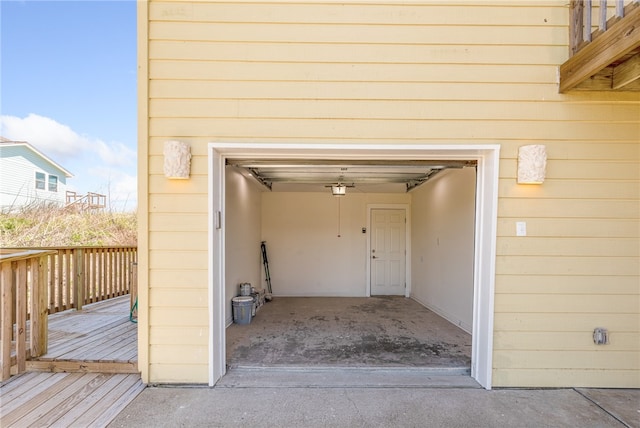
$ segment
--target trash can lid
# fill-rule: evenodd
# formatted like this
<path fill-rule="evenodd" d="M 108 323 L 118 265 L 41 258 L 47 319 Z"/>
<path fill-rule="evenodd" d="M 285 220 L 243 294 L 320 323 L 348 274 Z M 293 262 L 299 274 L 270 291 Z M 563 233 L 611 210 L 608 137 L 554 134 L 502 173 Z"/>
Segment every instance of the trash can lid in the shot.
<path fill-rule="evenodd" d="M 232 301 L 237 302 L 246 302 L 253 301 L 253 297 L 249 296 L 240 296 L 232 298 Z"/>

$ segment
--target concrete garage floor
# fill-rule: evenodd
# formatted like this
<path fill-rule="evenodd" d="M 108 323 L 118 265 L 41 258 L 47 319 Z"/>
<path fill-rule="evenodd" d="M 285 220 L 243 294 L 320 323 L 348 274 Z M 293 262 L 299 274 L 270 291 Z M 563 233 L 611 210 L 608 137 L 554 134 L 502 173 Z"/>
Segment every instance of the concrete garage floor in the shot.
<path fill-rule="evenodd" d="M 230 368 L 257 367 L 292 367 L 315 368 L 321 367 L 426 368 L 460 371 L 456 374 L 469 374 L 471 359 L 471 335 L 414 301 L 403 297 L 335 298 L 313 297 L 303 298 L 276 297 L 261 307 L 249 325 L 232 324 L 226 331 L 227 349 L 227 363 Z"/>

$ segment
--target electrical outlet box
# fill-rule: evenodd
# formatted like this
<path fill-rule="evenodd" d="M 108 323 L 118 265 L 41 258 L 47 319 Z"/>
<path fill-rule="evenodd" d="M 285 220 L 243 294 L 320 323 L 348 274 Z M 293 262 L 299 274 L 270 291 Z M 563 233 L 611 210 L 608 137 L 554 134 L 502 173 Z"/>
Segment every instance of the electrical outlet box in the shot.
<path fill-rule="evenodd" d="M 520 221 L 518 222 L 516 222 L 516 236 L 526 236 L 527 234 L 526 222 Z"/>

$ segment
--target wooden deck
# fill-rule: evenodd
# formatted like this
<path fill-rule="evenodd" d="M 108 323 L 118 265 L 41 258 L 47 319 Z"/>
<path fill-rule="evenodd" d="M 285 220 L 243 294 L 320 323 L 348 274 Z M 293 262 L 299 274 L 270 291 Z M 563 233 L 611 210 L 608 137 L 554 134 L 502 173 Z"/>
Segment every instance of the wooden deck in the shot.
<path fill-rule="evenodd" d="M 70 427 L 104 427 L 130 402 L 144 389 L 137 367 L 137 325 L 129 320 L 131 299 L 126 295 L 84 306 L 82 311 L 70 310 L 49 315 L 48 352 L 40 358 L 27 361 L 27 372 L 12 377 L 0 385 L 0 427 Z"/>
<path fill-rule="evenodd" d="M 130 306 L 130 297 L 127 295 L 84 306 L 81 311 L 71 310 L 49 315 L 48 352 L 34 360 L 27 361 L 27 371 L 73 372 L 122 373 L 138 373 L 137 364 L 137 325 L 129 320 Z"/>
<path fill-rule="evenodd" d="M 146 387 L 142 383 L 139 374 L 60 373 L 48 373 L 28 372 L 11 378 L 0 387 L 1 404 L 0 409 L 0 427 L 104 427 L 138 395 Z"/>

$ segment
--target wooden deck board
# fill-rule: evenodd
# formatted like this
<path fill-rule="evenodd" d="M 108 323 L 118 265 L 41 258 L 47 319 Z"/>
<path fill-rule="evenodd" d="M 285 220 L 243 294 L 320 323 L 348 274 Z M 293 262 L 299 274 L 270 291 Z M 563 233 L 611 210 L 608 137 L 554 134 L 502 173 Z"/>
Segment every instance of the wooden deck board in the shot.
<path fill-rule="evenodd" d="M 130 297 L 126 295 L 104 301 L 86 305 L 82 311 L 71 310 L 51 315 L 49 323 L 49 348 L 46 354 L 34 360 L 27 362 L 27 367 L 32 370 L 46 370 L 56 372 L 64 371 L 85 372 L 96 371 L 108 373 L 137 373 L 137 325 L 129 320 Z"/>
<path fill-rule="evenodd" d="M 0 418 L 0 426 L 5 427 L 54 427 L 85 426 L 104 427 L 130 402 L 144 389 L 139 374 L 57 373 L 32 373 L 25 375 L 17 376 L 0 386 L 0 393 L 3 397 Z M 18 391 L 29 391 L 28 397 L 19 395 L 15 399 L 4 401 L 11 391 L 14 396 Z M 46 385 L 46 387 L 35 389 L 39 385 Z"/>
<path fill-rule="evenodd" d="M 37 373 L 29 373 L 32 375 L 23 377 L 20 382 L 14 382 L 2 388 L 2 405 L 0 409 L 0 417 L 6 416 L 8 405 L 13 406 L 20 405 L 20 401 L 27 401 L 31 399 L 54 384 L 56 380 L 52 378 L 53 374 L 49 372 L 48 376 L 40 376 L 36 378 Z M 17 388 L 10 389 L 14 384 Z"/>
<path fill-rule="evenodd" d="M 140 379 L 139 375 L 131 376 L 131 375 L 126 378 L 115 388 L 108 393 L 100 403 L 85 413 L 73 423 L 69 426 L 83 428 L 87 426 L 97 427 L 106 426 L 132 401 L 144 390 L 145 386 Z M 105 403 L 110 403 L 106 407 Z"/>
<path fill-rule="evenodd" d="M 49 317 L 48 353 L 39 358 L 26 361 L 28 372 L 13 377 L 0 385 L 1 404 L 0 409 L 0 427 L 52 427 L 87 426 L 104 427 L 130 402 L 144 389 L 137 367 L 137 325 L 129 320 L 130 297 L 126 295 L 108 300 L 87 305 L 80 311 L 71 310 L 54 314 Z"/>
<path fill-rule="evenodd" d="M 50 384 L 36 395 L 34 395 L 13 401 L 11 406 L 7 406 L 7 413 L 2 415 L 2 426 L 10 426 L 30 413 L 31 417 L 22 422 L 28 425 L 32 423 L 32 418 L 38 418 L 43 412 L 48 411 L 48 406 L 52 405 L 55 406 L 56 401 L 51 400 L 59 395 L 66 389 L 73 391 L 73 385 L 82 374 L 60 374 L 56 377 L 52 378 L 54 382 Z M 99 374 L 90 374 L 92 378 Z"/>
<path fill-rule="evenodd" d="M 67 360 L 102 360 L 101 356 L 108 354 L 113 347 L 117 345 L 123 340 L 137 334 L 132 329 L 128 320 L 125 322 L 114 325 L 106 326 L 104 330 L 100 332 L 94 332 L 90 335 L 86 336 L 77 337 L 70 341 L 61 341 L 59 346 L 52 346 L 50 351 L 39 359 L 42 360 L 52 360 L 56 359 Z"/>
<path fill-rule="evenodd" d="M 103 369 L 108 373 L 118 373 L 117 364 L 122 363 L 121 373 L 137 373 L 137 325 L 129 320 L 130 306 L 130 297 L 126 295 L 86 305 L 82 311 L 70 310 L 49 315 L 48 352 L 34 360 L 29 360 L 25 363 L 30 370 L 59 372 L 64 371 L 86 372 Z M 12 361 L 16 363 L 15 346 L 12 346 Z M 27 348 L 27 357 L 31 353 Z M 31 328 L 28 322 L 27 329 Z"/>

